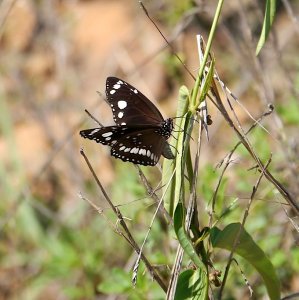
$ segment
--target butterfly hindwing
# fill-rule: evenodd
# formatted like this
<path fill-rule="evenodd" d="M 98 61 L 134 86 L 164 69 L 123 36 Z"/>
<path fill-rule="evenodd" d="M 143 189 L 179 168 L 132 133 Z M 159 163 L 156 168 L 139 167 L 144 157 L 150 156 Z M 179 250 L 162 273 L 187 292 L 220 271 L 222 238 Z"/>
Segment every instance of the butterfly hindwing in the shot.
<path fill-rule="evenodd" d="M 131 127 L 115 126 L 107 126 L 109 127 L 95 128 L 80 131 L 81 136 L 105 145 L 111 146 L 111 155 L 124 161 L 129 161 L 136 164 L 147 165 L 155 165 L 158 161 L 167 144 L 166 139 L 157 133 L 157 128 L 149 128 L 143 127 L 143 129 Z"/>
<path fill-rule="evenodd" d="M 151 165 L 153 166 L 157 164 L 166 144 L 167 144 L 166 139 L 158 134 L 154 128 L 149 128 L 151 129 L 138 130 L 138 132 L 132 132 L 125 135 L 120 138 L 117 143 L 114 144 L 111 149 L 111 155 L 124 161 L 129 161 L 136 164 L 146 165 Z"/>
<path fill-rule="evenodd" d="M 109 103 L 111 107 L 113 114 L 113 118 L 117 125 L 128 125 L 141 124 L 145 125 L 148 124 L 152 125 L 161 123 L 164 119 L 159 111 L 152 102 L 145 97 L 142 93 L 128 83 L 123 80 L 119 79 L 115 77 L 108 77 L 106 81 L 106 96 Z"/>

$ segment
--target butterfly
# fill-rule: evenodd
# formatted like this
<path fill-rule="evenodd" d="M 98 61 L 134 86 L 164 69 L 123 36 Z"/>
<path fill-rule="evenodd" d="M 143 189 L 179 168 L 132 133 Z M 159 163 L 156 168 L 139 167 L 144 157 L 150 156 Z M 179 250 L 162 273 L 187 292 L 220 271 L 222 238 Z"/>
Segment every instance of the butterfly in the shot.
<path fill-rule="evenodd" d="M 152 166 L 156 165 L 162 155 L 169 160 L 175 158 L 167 141 L 170 136 L 173 129 L 173 118 L 164 119 L 162 115 L 155 105 L 150 100 L 134 87 L 125 81 L 115 77 L 108 77 L 106 81 L 106 98 L 112 110 L 114 120 L 117 125 L 111 126 L 88 129 L 80 131 L 80 135 L 83 137 L 111 147 L 111 155 L 126 162 L 148 166 Z"/>

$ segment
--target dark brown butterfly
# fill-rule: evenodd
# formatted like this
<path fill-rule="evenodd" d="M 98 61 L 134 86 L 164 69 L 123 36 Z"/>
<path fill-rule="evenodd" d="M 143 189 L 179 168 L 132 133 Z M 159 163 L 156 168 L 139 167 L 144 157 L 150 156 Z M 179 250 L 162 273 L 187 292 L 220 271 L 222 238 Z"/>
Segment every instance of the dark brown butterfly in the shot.
<path fill-rule="evenodd" d="M 116 126 L 111 126 L 89 129 L 80 131 L 80 135 L 83 137 L 111 147 L 111 155 L 122 160 L 142 165 L 156 165 L 161 155 L 169 159 L 175 158 L 167 141 L 170 136 L 173 129 L 173 119 L 169 118 L 165 120 L 154 104 L 138 90 L 126 82 L 115 77 L 108 77 L 106 81 L 106 94 L 107 100 L 111 107 Z"/>

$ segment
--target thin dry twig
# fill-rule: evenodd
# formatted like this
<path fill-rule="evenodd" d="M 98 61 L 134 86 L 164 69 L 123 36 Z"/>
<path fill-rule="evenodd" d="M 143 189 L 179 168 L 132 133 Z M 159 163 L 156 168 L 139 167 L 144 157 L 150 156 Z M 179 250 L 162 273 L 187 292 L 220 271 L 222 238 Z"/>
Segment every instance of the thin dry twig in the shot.
<path fill-rule="evenodd" d="M 139 177 L 142 183 L 146 189 L 148 193 L 149 197 L 151 197 L 158 205 L 160 201 L 160 200 L 155 191 L 150 184 L 139 166 L 137 164 L 136 167 L 138 170 Z M 165 208 L 164 205 L 160 205 L 159 208 L 160 212 L 161 210 L 162 215 L 164 215 L 167 220 L 169 224 L 173 225 L 173 220 Z"/>
<path fill-rule="evenodd" d="M 140 250 L 140 248 L 133 237 L 129 230 L 123 217 L 119 209 L 116 207 L 114 205 L 98 178 L 89 161 L 83 150 L 84 149 L 80 149 L 80 153 L 83 157 L 98 186 L 100 189 L 105 199 L 108 203 L 117 217 L 119 221 L 119 223 L 122 227 L 126 235 L 126 239 L 139 256 L 140 253 L 142 260 L 150 273 L 156 281 L 165 292 L 167 291 L 167 288 L 164 282 L 160 276 L 152 266 L 145 256 Z"/>
<path fill-rule="evenodd" d="M 247 138 L 238 130 L 229 115 L 222 102 L 219 94 L 217 89 L 215 81 L 212 81 L 212 93 L 215 98 L 215 102 L 212 103 L 217 103 L 217 107 L 230 127 L 235 131 L 241 142 L 258 165 L 261 170 L 265 173 L 265 177 L 275 186 L 282 196 L 292 207 L 295 211 L 298 216 L 299 214 L 299 205 L 289 191 L 266 169 L 265 169 L 263 164 L 259 158 L 255 153 Z"/>
<path fill-rule="evenodd" d="M 213 215 L 215 211 L 214 209 L 216 202 L 216 200 L 221 183 L 225 173 L 227 169 L 231 162 L 231 158 L 234 153 L 238 147 L 242 144 L 240 140 L 230 152 L 226 157 L 226 162 L 219 177 L 217 185 L 213 194 L 212 203 L 211 208 L 209 212 L 209 225 L 211 228 L 213 221 Z M 273 111 L 273 107 L 269 106 L 268 110 L 261 115 L 251 126 L 245 133 L 245 135 L 247 135 L 261 122 L 264 117 L 270 115 Z M 221 162 L 219 165 L 222 164 Z M 223 162 L 224 158 L 222 161 Z"/>
<path fill-rule="evenodd" d="M 158 212 L 163 205 L 163 200 L 170 184 L 173 177 L 175 173 L 176 169 L 174 169 L 172 174 L 167 185 L 163 194 L 161 198 L 158 203 L 156 210 L 152 218 L 150 225 L 146 234 L 143 242 L 140 248 L 140 253 L 139 251 L 138 257 L 135 263 L 133 270 L 133 275 L 132 280 L 135 287 L 137 280 L 137 275 L 139 267 L 141 255 L 145 244 L 146 242 L 155 220 Z"/>
<path fill-rule="evenodd" d="M 141 7 L 148 18 L 158 31 L 167 44 L 171 50 L 172 54 L 176 57 L 185 69 L 190 76 L 195 80 L 197 80 L 196 79 L 192 73 L 190 71 L 186 65 L 182 60 L 177 54 L 170 43 L 169 43 L 167 39 L 159 28 L 149 14 L 147 10 L 142 2 L 143 1 L 139 1 Z"/>
<path fill-rule="evenodd" d="M 104 125 L 99 122 L 86 108 L 85 111 L 90 118 L 96 122 L 99 126 L 103 127 Z"/>

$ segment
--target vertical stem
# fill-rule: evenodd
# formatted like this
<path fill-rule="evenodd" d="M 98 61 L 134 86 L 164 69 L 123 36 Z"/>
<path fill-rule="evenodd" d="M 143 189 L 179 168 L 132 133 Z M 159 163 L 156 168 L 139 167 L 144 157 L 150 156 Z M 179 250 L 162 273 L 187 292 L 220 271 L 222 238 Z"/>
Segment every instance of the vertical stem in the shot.
<path fill-rule="evenodd" d="M 190 109 L 192 113 L 195 111 L 198 106 L 196 102 L 200 85 L 205 66 L 207 62 L 208 57 L 211 47 L 212 43 L 215 33 L 217 25 L 220 15 L 222 7 L 224 0 L 219 0 L 217 8 L 215 14 L 210 32 L 207 43 L 206 48 L 204 55 L 196 80 L 192 94 L 191 101 Z"/>

